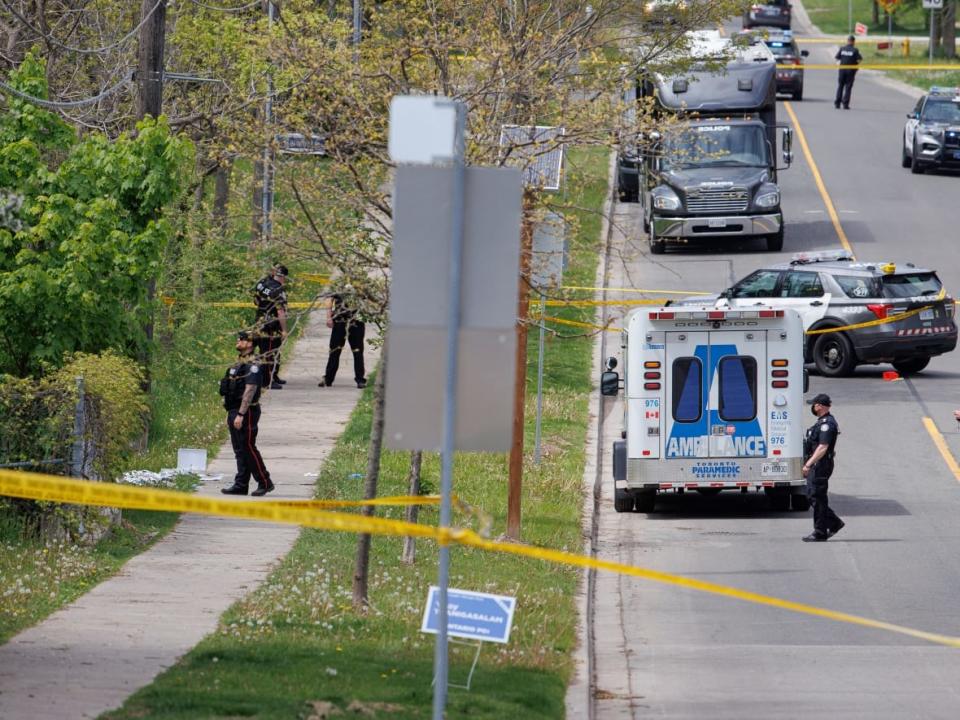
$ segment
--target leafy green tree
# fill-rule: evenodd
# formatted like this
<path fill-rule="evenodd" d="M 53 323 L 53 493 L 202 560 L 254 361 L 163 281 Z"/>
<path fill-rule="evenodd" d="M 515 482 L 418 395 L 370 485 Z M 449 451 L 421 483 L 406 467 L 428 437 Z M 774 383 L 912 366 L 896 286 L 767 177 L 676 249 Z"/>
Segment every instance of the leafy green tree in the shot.
<path fill-rule="evenodd" d="M 172 236 L 172 226 L 162 211 L 174 201 L 184 184 L 184 174 L 191 167 L 192 145 L 172 134 L 165 119 L 142 121 L 134 134 L 123 134 L 112 141 L 101 134 L 90 134 L 78 142 L 71 128 L 55 115 L 14 97 L 8 98 L 10 111 L 0 117 L 0 189 L 24 197 L 16 228 L 0 228 L 0 371 L 22 376 L 38 373 L 44 365 L 60 366 L 66 353 L 80 351 L 96 353 L 108 347 L 135 354 L 146 343 L 143 328 L 153 309 L 148 300 L 147 287 L 159 274 L 163 249 Z M 13 86 L 34 96 L 47 97 L 43 62 L 30 54 L 9 80 Z"/>

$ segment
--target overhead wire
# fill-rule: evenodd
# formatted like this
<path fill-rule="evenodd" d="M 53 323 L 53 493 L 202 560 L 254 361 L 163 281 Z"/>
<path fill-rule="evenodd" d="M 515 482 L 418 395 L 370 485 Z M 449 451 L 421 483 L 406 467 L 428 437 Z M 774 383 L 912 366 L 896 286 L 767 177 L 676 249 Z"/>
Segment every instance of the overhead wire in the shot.
<path fill-rule="evenodd" d="M 96 103 L 120 90 L 133 79 L 133 70 L 128 70 L 125 76 L 114 85 L 104 89 L 95 96 L 73 101 L 55 101 L 47 100 L 30 95 L 19 90 L 0 79 L 0 89 L 21 99 L 39 106 L 52 109 L 59 109 L 79 107 Z"/>
<path fill-rule="evenodd" d="M 0 0 L 0 5 L 8 11 L 24 26 L 48 42 L 67 51 L 82 54 L 100 54 L 117 48 L 123 45 L 138 32 L 165 0 L 157 0 L 152 9 L 142 18 L 138 24 L 121 39 L 108 45 L 97 48 L 83 48 L 66 45 L 36 27 L 6 0 Z"/>

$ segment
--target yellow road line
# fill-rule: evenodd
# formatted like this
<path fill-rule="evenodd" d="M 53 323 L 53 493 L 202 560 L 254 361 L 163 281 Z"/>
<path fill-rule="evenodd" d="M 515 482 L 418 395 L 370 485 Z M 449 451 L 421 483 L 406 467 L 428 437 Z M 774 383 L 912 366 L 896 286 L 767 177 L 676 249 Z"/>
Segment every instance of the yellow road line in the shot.
<path fill-rule="evenodd" d="M 784 101 L 784 105 L 795 129 L 796 135 L 814 178 L 816 184 L 819 190 L 836 233 L 843 247 L 853 256 L 854 252 L 840 222 L 838 215 L 814 159 L 798 119 L 789 101 Z"/>
<path fill-rule="evenodd" d="M 923 423 L 927 431 L 955 479 L 960 483 L 960 466 L 953 456 L 942 435 L 933 420 L 929 417 L 923 417 Z"/>
<path fill-rule="evenodd" d="M 429 526 L 397 520 L 256 501 L 213 498 L 175 491 L 144 488 L 0 469 L 0 495 L 66 503 L 193 513 L 296 525 L 332 531 L 375 534 L 382 536 L 407 536 L 431 539 L 444 546 L 456 543 L 464 546 L 577 567 L 611 571 L 670 585 L 841 622 L 908 636 L 948 647 L 960 648 L 960 638 L 921 630 L 756 593 L 688 577 L 542 547 L 489 540 L 468 529 Z"/>

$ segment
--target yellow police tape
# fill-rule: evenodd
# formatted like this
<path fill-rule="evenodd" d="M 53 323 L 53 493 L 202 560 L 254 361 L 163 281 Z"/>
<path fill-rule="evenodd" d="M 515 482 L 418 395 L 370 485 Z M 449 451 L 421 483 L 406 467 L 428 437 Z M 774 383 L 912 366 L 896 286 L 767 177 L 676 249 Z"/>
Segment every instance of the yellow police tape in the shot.
<path fill-rule="evenodd" d="M 665 304 L 666 299 L 660 298 L 654 298 L 650 299 L 620 300 L 546 300 L 543 304 L 547 306 L 556 307 L 583 307 L 606 306 L 638 306 L 643 305 L 648 306 L 653 305 L 660 306 Z"/>
<path fill-rule="evenodd" d="M 54 476 L 5 470 L 0 470 L 0 495 L 36 500 L 137 509 L 196 513 L 210 516 L 229 517 L 297 525 L 325 530 L 394 536 L 408 536 L 432 539 L 443 545 L 454 543 L 469 547 L 588 569 L 605 570 L 716 595 L 908 636 L 945 646 L 960 648 L 960 638 L 915 629 L 846 613 L 839 612 L 663 572 L 551 549 L 489 540 L 470 530 L 455 528 L 436 528 L 408 522 L 294 506 L 277 501 L 226 500 L 170 491 L 77 480 Z"/>
<path fill-rule="evenodd" d="M 652 289 L 626 288 L 593 287 L 585 286 L 562 286 L 558 289 L 564 290 L 599 291 L 622 293 L 656 294 L 693 296 L 713 294 L 708 292 L 685 291 Z"/>
<path fill-rule="evenodd" d="M 622 332 L 621 328 L 610 326 L 603 326 L 591 323 L 570 320 L 549 316 L 543 316 L 543 320 L 548 322 L 594 330 L 613 332 Z"/>
<path fill-rule="evenodd" d="M 876 70 L 947 70 L 960 71 L 960 64 L 927 64 L 923 63 L 909 64 L 881 63 L 865 63 L 858 65 L 814 64 L 805 64 L 801 66 L 789 64 L 778 64 L 776 68 L 781 69 L 795 70 L 799 69 L 808 70 L 831 70 L 848 69 L 855 70 L 859 69 Z"/>

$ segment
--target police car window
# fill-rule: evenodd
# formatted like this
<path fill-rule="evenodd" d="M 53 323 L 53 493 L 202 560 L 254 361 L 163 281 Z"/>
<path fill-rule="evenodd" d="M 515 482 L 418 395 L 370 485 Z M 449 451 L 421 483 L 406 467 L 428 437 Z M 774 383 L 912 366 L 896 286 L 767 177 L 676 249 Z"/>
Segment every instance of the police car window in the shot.
<path fill-rule="evenodd" d="M 746 356 L 729 356 L 721 359 L 718 365 L 719 387 L 719 418 L 726 421 L 745 421 L 755 419 L 756 412 L 757 364 L 755 358 Z"/>
<path fill-rule="evenodd" d="M 695 422 L 700 419 L 702 412 L 702 363 L 697 357 L 683 357 L 674 360 L 672 368 L 672 412 L 674 420 L 680 422 Z"/>
<path fill-rule="evenodd" d="M 795 56 L 796 54 L 791 44 L 779 41 L 771 41 L 766 44 L 776 58 Z"/>
<path fill-rule="evenodd" d="M 780 271 L 774 271 L 760 270 L 748 276 L 742 280 L 733 287 L 730 296 L 736 298 L 763 297 L 773 297 L 780 275 Z"/>
<path fill-rule="evenodd" d="M 796 298 L 805 298 L 820 297 L 824 294 L 818 273 L 814 272 L 802 272 L 792 271 L 787 273 L 780 293 L 780 297 Z"/>
<path fill-rule="evenodd" d="M 878 297 L 880 293 L 873 278 L 860 276 L 846 276 L 834 275 L 834 279 L 841 288 L 847 297 L 854 298 L 873 298 Z"/>
<path fill-rule="evenodd" d="M 931 122 L 960 122 L 960 103 L 954 102 L 948 100 L 944 101 L 927 102 L 923 110 L 921 119 Z"/>
<path fill-rule="evenodd" d="M 935 296 L 940 293 L 942 285 L 935 273 L 928 272 L 924 273 L 917 273 L 886 275 L 882 276 L 883 297 L 892 298 L 905 298 L 925 296 Z"/>

